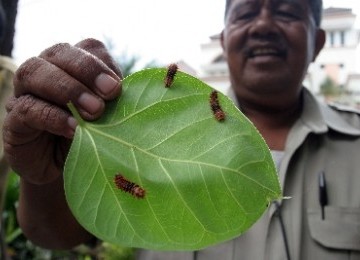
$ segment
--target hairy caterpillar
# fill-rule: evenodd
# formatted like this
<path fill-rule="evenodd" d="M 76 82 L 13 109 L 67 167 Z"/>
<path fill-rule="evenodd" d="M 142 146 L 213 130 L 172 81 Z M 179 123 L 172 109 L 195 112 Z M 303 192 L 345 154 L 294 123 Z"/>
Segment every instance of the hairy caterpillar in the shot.
<path fill-rule="evenodd" d="M 171 86 L 173 82 L 178 69 L 178 68 L 177 64 L 173 63 L 168 66 L 168 68 L 167 73 L 164 81 L 165 85 L 166 88 L 170 88 L 170 86 Z"/>
<path fill-rule="evenodd" d="M 221 107 L 220 106 L 218 98 L 218 92 L 215 90 L 213 90 L 210 95 L 210 106 L 216 120 L 219 121 L 223 121 L 225 118 L 225 114 Z"/>
<path fill-rule="evenodd" d="M 116 174 L 114 178 L 114 182 L 117 188 L 129 193 L 135 197 L 138 198 L 144 198 L 145 194 L 145 190 L 138 185 L 128 180 L 120 174 Z"/>

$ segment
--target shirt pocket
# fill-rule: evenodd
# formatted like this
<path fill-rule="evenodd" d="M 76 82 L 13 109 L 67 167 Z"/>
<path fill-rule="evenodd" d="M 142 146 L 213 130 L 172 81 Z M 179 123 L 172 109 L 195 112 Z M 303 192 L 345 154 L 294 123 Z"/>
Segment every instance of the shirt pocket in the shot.
<path fill-rule="evenodd" d="M 325 212 L 324 219 L 322 219 L 322 214 L 320 209 L 308 209 L 308 219 L 311 238 L 323 246 L 331 249 L 340 250 L 360 251 L 360 208 L 351 208 L 339 207 L 325 206 Z"/>

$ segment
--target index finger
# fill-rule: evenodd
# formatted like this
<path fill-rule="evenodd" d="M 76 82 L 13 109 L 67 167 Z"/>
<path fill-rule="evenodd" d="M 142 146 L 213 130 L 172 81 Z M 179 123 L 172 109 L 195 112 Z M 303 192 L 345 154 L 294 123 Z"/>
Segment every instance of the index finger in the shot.
<path fill-rule="evenodd" d="M 69 75 L 86 86 L 97 95 L 105 100 L 109 100 L 113 99 L 119 95 L 121 91 L 121 78 L 106 64 L 99 58 L 86 50 L 71 45 L 66 43 L 59 43 L 47 49 L 40 54 L 40 58 L 41 58 L 61 69 Z"/>

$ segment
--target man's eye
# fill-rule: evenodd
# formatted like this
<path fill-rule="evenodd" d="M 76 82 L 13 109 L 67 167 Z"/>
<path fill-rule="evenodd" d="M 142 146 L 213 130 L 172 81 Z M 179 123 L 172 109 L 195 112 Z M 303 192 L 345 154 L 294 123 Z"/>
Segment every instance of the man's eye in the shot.
<path fill-rule="evenodd" d="M 279 7 L 273 9 L 273 14 L 278 17 L 282 19 L 290 21 L 294 20 L 298 20 L 302 19 L 302 9 L 300 8 L 295 8 L 297 7 L 292 5 L 286 4 L 282 4 L 278 6 Z"/>
<path fill-rule="evenodd" d="M 276 12 L 276 16 L 281 18 L 285 20 L 299 20 L 300 18 L 297 14 L 292 12 L 287 11 L 283 11 L 279 10 L 277 11 Z"/>
<path fill-rule="evenodd" d="M 249 20 L 257 16 L 257 12 L 254 11 L 250 12 L 251 11 L 247 12 L 240 13 L 234 16 L 234 21 L 238 21 Z"/>

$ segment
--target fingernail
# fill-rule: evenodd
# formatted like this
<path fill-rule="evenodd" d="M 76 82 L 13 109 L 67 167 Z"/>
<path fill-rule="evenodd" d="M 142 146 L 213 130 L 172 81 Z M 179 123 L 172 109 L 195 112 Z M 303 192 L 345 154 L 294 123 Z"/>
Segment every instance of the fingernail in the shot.
<path fill-rule="evenodd" d="M 95 84 L 97 88 L 102 94 L 107 95 L 111 93 L 118 87 L 119 83 L 118 81 L 117 81 L 112 77 L 107 74 L 103 73 L 102 73 L 98 75 L 95 80 Z"/>
<path fill-rule="evenodd" d="M 69 127 L 74 131 L 75 131 L 78 124 L 77 120 L 73 117 L 69 117 L 67 121 Z"/>
<path fill-rule="evenodd" d="M 67 123 L 70 128 L 71 129 L 69 129 L 64 133 L 64 137 L 69 138 L 67 139 L 72 139 L 74 136 L 76 129 L 76 128 L 78 124 L 75 118 L 73 117 L 69 117 L 67 121 Z"/>
<path fill-rule="evenodd" d="M 100 101 L 97 98 L 90 94 L 86 92 L 81 94 L 78 100 L 79 105 L 85 110 L 91 114 L 95 114 L 100 110 L 102 105 Z"/>

